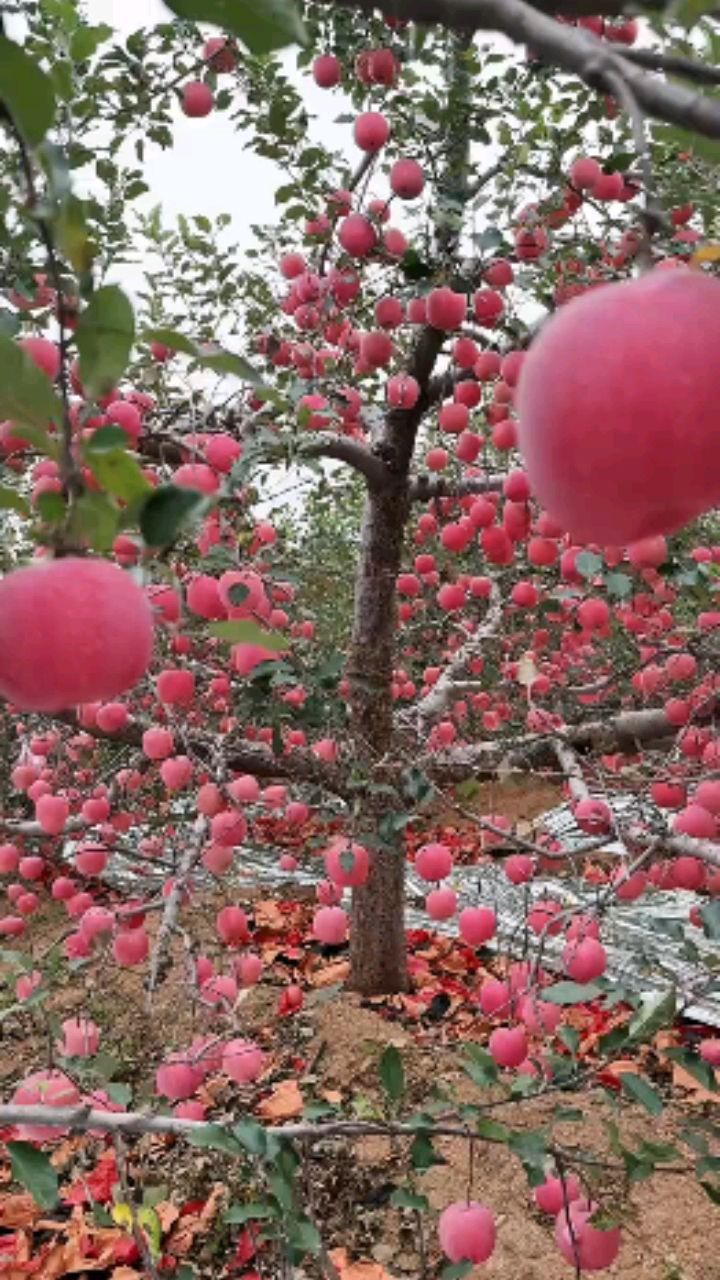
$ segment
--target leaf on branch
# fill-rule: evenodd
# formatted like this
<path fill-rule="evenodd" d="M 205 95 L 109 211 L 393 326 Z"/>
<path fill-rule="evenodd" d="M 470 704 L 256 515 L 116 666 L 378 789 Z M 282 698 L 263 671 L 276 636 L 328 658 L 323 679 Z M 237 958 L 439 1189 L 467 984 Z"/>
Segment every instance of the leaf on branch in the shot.
<path fill-rule="evenodd" d="M 542 990 L 542 999 L 551 1003 L 561 1005 L 570 1005 L 590 1002 L 603 994 L 602 988 L 593 983 L 581 984 L 570 981 L 562 981 Z"/>
<path fill-rule="evenodd" d="M 143 505 L 139 518 L 140 530 L 147 545 L 153 547 L 162 547 L 170 545 L 176 538 L 184 525 L 204 512 L 208 505 L 205 495 L 195 490 L 173 485 L 166 485 L 155 490 Z"/>
<path fill-rule="evenodd" d="M 631 1099 L 637 1102 L 652 1115 L 656 1116 L 662 1113 L 664 1104 L 660 1095 L 642 1076 L 632 1073 L 621 1073 L 618 1078 L 623 1089 Z"/>
<path fill-rule="evenodd" d="M 35 58 L 26 53 L 22 46 L 2 36 L 0 40 L 0 101 L 5 105 L 24 140 L 32 146 L 38 145 L 52 125 L 55 117 L 55 95 L 51 80 L 39 67 Z"/>
<path fill-rule="evenodd" d="M 241 356 L 225 350 L 219 346 L 203 347 L 176 330 L 162 328 L 143 331 L 142 337 L 145 342 L 156 342 L 182 354 L 190 356 L 201 366 L 217 373 L 231 375 L 251 385 L 256 389 L 268 392 L 260 376 L 253 366 Z"/>
<path fill-rule="evenodd" d="M 305 44 L 306 34 L 295 0 L 247 0 L 165 0 L 167 7 L 179 17 L 196 21 L 215 24 L 228 33 L 239 37 L 251 53 L 257 55 L 269 53 L 295 43 Z"/>
<path fill-rule="evenodd" d="M 393 1101 L 399 1101 L 402 1097 L 405 1090 L 405 1074 L 401 1056 L 394 1045 L 388 1045 L 381 1056 L 379 1064 L 379 1072 L 382 1085 L 388 1097 Z"/>
<path fill-rule="evenodd" d="M 109 285 L 99 289 L 93 294 L 89 304 L 81 314 L 76 333 L 77 346 L 80 354 L 79 375 L 86 393 L 91 396 L 103 395 L 111 391 L 126 369 L 135 335 L 135 324 L 133 308 L 125 293 L 117 286 Z"/>
<path fill-rule="evenodd" d="M 30 508 L 28 503 L 24 497 L 15 490 L 8 486 L 0 485 L 0 509 L 9 510 L 13 510 L 24 516 L 29 516 L 30 512 Z"/>
<path fill-rule="evenodd" d="M 280 633 L 263 629 L 259 624 L 249 619 L 233 619 L 209 624 L 208 630 L 211 635 L 234 644 L 241 643 L 257 645 L 275 652 L 286 652 L 289 646 L 287 638 Z"/>
<path fill-rule="evenodd" d="M 676 1009 L 675 991 L 671 991 L 663 993 L 650 995 L 644 999 L 640 1008 L 632 1018 L 628 1027 L 627 1037 L 630 1042 L 637 1042 L 652 1039 L 656 1032 L 673 1021 Z M 543 993 L 543 998 L 547 998 L 547 993 Z"/>
<path fill-rule="evenodd" d="M 62 423 L 62 405 L 49 380 L 15 341 L 0 334 L 0 418 L 13 421 L 13 434 L 29 440 L 34 444 L 38 443 L 37 433 L 32 436 L 23 428 L 35 427 L 48 444 L 47 430 L 48 422 Z"/>
<path fill-rule="evenodd" d="M 10 1155 L 13 1177 L 26 1188 L 42 1208 L 49 1209 L 54 1208 L 58 1198 L 58 1176 L 47 1155 L 32 1144 L 24 1141 L 16 1141 L 7 1143 L 7 1149 Z"/>

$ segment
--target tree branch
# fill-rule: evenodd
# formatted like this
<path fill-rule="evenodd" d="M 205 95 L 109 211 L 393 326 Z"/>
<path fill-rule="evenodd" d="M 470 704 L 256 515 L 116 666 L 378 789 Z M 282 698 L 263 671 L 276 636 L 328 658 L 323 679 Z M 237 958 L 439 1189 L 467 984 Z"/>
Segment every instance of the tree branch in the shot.
<path fill-rule="evenodd" d="M 622 74 L 639 105 L 646 114 L 710 137 L 720 137 L 720 103 L 677 85 L 669 84 L 627 65 L 628 60 L 590 32 L 563 25 L 539 10 L 544 7 L 544 0 L 534 7 L 522 0 L 393 0 L 393 14 L 400 18 L 441 25 L 468 32 L 487 29 L 501 32 L 517 43 L 526 44 L 540 58 L 580 77 L 593 88 L 612 93 L 606 73 Z M 604 13 L 619 15 L 625 6 L 612 0 L 599 4 L 592 0 L 552 0 L 547 6 L 552 12 L 575 15 Z M 329 3 L 370 13 L 376 8 L 375 0 L 328 0 Z"/>
<path fill-rule="evenodd" d="M 410 481 L 409 496 L 412 501 L 426 502 L 436 498 L 458 498 L 469 495 L 501 491 L 506 476 L 502 475 L 494 475 L 469 478 L 455 482 L 440 477 L 436 478 L 423 474 Z"/>
<path fill-rule="evenodd" d="M 224 742 L 226 767 L 231 771 L 251 774 L 260 778 L 286 778 L 314 783 L 339 796 L 345 795 L 347 791 L 344 771 L 320 760 L 309 751 L 298 749 L 276 756 L 269 748 L 228 738 Z M 88 728 L 80 724 L 73 713 L 67 711 L 47 718 L 64 723 L 97 739 L 141 747 L 143 734 L 150 725 L 137 720 L 132 721 L 119 732 L 106 732 L 96 727 Z M 197 735 L 186 735 L 187 746 L 201 761 L 212 762 L 215 742 L 208 737 Z"/>
<path fill-rule="evenodd" d="M 390 480 L 388 469 L 382 459 L 372 452 L 359 441 L 348 437 L 319 433 L 317 438 L 303 443 L 299 459 L 300 463 L 305 457 L 326 457 L 342 461 L 363 475 L 372 491 L 379 492 L 388 487 Z"/>
<path fill-rule="evenodd" d="M 720 84 L 720 68 L 701 63 L 680 55 L 662 53 L 653 49 L 619 48 L 615 50 L 622 58 L 648 70 L 676 75 L 698 83 L 713 84 Z"/>
<path fill-rule="evenodd" d="M 439 677 L 434 687 L 419 703 L 416 709 L 417 725 L 420 736 L 426 733 L 430 722 L 444 710 L 455 694 L 457 680 L 464 671 L 469 661 L 481 653 L 485 642 L 497 633 L 501 624 L 503 608 L 503 598 L 495 583 L 487 612 L 481 625 L 468 641 L 463 645 Z"/>

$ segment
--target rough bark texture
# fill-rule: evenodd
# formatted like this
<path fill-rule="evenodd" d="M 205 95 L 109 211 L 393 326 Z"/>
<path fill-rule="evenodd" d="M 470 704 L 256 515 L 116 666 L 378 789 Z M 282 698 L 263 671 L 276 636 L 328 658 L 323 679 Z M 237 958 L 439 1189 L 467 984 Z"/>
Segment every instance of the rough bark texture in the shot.
<path fill-rule="evenodd" d="M 417 339 L 406 371 L 417 380 L 422 393 L 413 409 L 388 411 L 376 450 L 387 467 L 391 479 L 387 492 L 368 492 L 364 514 L 352 636 L 347 671 L 350 686 L 351 738 L 356 764 L 370 772 L 393 748 L 393 707 L 391 689 L 396 637 L 396 578 L 401 567 L 404 532 L 411 508 L 410 473 L 419 426 L 431 402 L 429 392 L 431 377 L 446 334 L 427 325 Z M 407 987 L 404 911 L 405 856 L 401 829 L 394 835 L 387 820 L 402 802 L 370 783 L 357 811 L 357 831 L 373 834 L 373 868 L 366 884 L 354 892 L 351 938 L 351 985 L 364 994 L 388 993 Z M 451 122 L 445 170 L 438 195 L 467 196 L 468 130 L 463 125 L 469 102 L 469 86 L 465 58 L 469 37 L 448 36 L 448 116 Z M 436 246 L 438 263 L 451 261 L 457 239 L 457 228 L 446 222 L 438 224 Z"/>

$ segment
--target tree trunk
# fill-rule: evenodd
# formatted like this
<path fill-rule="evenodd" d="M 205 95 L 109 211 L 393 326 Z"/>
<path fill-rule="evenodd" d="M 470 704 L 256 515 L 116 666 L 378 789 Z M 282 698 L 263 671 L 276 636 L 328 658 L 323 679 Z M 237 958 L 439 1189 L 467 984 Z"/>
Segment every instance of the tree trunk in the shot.
<path fill-rule="evenodd" d="M 358 773 L 367 780 L 356 808 L 354 831 L 370 838 L 372 855 L 371 871 L 366 884 L 354 891 L 351 936 L 351 986 L 365 995 L 402 991 L 408 986 L 404 910 L 405 860 L 404 827 L 391 819 L 403 806 L 402 797 L 383 785 L 381 763 L 393 749 L 393 704 L 391 688 L 396 646 L 396 579 L 401 568 L 404 533 L 411 507 L 409 487 L 411 466 L 419 425 L 430 403 L 428 384 L 447 334 L 428 326 L 420 332 L 406 370 L 419 383 L 420 397 L 412 410 L 389 410 L 376 451 L 387 467 L 388 487 L 367 493 L 355 595 L 354 619 L 347 670 L 350 689 L 350 733 Z M 438 211 L 448 196 L 461 205 L 467 192 L 468 128 L 468 85 L 466 57 L 469 38 L 448 37 L 448 142 L 444 177 L 438 188 Z M 459 225 L 457 213 L 437 219 L 436 249 L 438 262 L 450 262 L 457 244 Z"/>
<path fill-rule="evenodd" d="M 394 657 L 396 621 L 396 579 L 401 560 L 403 534 L 409 507 L 406 482 L 386 494 L 368 495 L 363 522 L 361 553 L 356 586 L 354 628 L 347 672 L 350 683 L 351 729 L 356 761 L 371 774 L 373 765 L 391 748 L 393 732 L 391 686 Z M 374 790 L 371 777 L 357 807 L 356 824 L 359 836 L 369 836 L 372 844 L 372 871 L 365 885 L 354 892 L 351 937 L 352 985 L 365 995 L 401 991 L 408 986 L 404 923 L 404 849 L 401 831 L 392 838 L 386 822 L 394 806 L 391 797 L 383 790 Z"/>

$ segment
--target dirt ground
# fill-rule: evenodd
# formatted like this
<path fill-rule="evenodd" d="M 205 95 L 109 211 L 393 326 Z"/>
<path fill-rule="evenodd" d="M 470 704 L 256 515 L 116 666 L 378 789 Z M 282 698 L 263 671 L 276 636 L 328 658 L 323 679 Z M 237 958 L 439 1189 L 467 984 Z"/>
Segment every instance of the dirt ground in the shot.
<path fill-rule="evenodd" d="M 331 1103 L 343 1118 L 376 1119 L 387 1113 L 377 1064 L 389 1043 L 401 1052 L 406 1080 L 403 1116 L 422 1110 L 439 1091 L 454 1105 L 498 1102 L 497 1092 L 476 1086 L 462 1069 L 463 1045 L 443 1022 L 412 1021 L 388 1006 L 371 1006 L 340 987 L 348 965 L 343 957 L 325 957 L 323 973 L 303 968 L 303 938 L 282 927 L 283 903 L 242 890 L 200 898 L 193 909 L 193 931 L 213 949 L 215 913 L 228 899 L 259 908 L 261 951 L 267 969 L 264 983 L 244 994 L 236 1010 L 236 1034 L 256 1038 L 268 1054 L 270 1068 L 253 1095 L 241 1094 L 223 1079 L 210 1083 L 207 1099 L 221 1119 L 253 1112 L 283 1080 L 297 1079 L 305 1104 Z M 328 1250 L 346 1250 L 348 1258 L 375 1264 L 375 1270 L 347 1272 L 347 1280 L 419 1280 L 440 1275 L 441 1267 L 433 1215 L 422 1214 L 422 1247 L 416 1212 L 390 1203 L 399 1187 L 427 1196 L 433 1211 L 469 1195 L 491 1207 L 498 1226 L 498 1243 L 491 1260 L 472 1274 L 479 1280 L 561 1280 L 572 1275 L 553 1242 L 552 1221 L 535 1210 L 522 1164 L 502 1143 L 476 1142 L 472 1155 L 465 1139 L 441 1138 L 434 1143 L 441 1164 L 409 1174 L 408 1141 L 365 1136 L 360 1140 L 329 1138 L 305 1149 L 303 1188 Z M 117 1061 L 117 1078 L 133 1086 L 132 1107 L 156 1103 L 151 1089 L 156 1066 L 170 1048 L 186 1046 L 194 1035 L 220 1030 L 212 1012 L 197 1009 L 187 997 L 185 952 L 180 941 L 148 1011 L 142 971 L 94 967 L 55 993 L 42 1011 L 0 1021 L 0 1096 L 6 1101 L 19 1076 L 47 1064 L 47 1046 L 62 1018 L 90 1011 L 102 1029 L 102 1049 Z M 720 1280 L 720 1208 L 713 1205 L 692 1173 L 660 1173 L 627 1189 L 618 1176 L 590 1164 L 578 1164 L 605 1204 L 630 1205 L 619 1261 L 606 1273 L 610 1280 Z M 607 1125 L 617 1119 L 627 1144 L 648 1140 L 676 1144 L 684 1165 L 693 1157 L 679 1137 L 686 1125 L 704 1118 L 711 1129 L 710 1151 L 720 1153 L 720 1111 L 717 1105 L 673 1093 L 658 1119 L 599 1090 L 559 1096 L 563 1107 L 580 1115 L 559 1123 L 553 1114 L 559 1095 L 495 1107 L 488 1114 L 518 1131 L 552 1126 L 554 1140 L 616 1166 Z M 155 1139 L 143 1147 L 143 1179 L 165 1182 L 173 1203 L 206 1196 L 214 1183 L 233 1179 L 223 1156 Z M 499 797 L 496 788 L 484 788 L 468 802 L 475 811 L 529 820 L 561 799 L 556 786 L 539 781 L 532 796 L 509 781 Z M 239 1229 L 220 1228 L 199 1261 L 198 1277 L 219 1280 L 217 1256 L 235 1245 Z M 36 924 L 34 944 L 38 961 L 66 926 L 60 911 L 51 907 Z M 277 995 L 301 974 L 306 1001 L 299 1015 L 277 1018 Z M 474 1013 L 465 1009 L 462 1034 L 472 1039 Z M 315 1280 L 321 1273 L 311 1261 L 297 1276 Z"/>
<path fill-rule="evenodd" d="M 517 1158 L 502 1145 L 478 1144 L 470 1182 L 469 1145 L 461 1139 L 440 1139 L 436 1145 L 445 1162 L 417 1176 L 417 1190 L 425 1193 L 435 1210 L 468 1195 L 487 1204 L 497 1217 L 498 1241 L 494 1255 L 474 1275 L 494 1280 L 555 1280 L 571 1274 L 553 1243 L 552 1222 L 533 1207 L 526 1176 Z M 625 1227 L 619 1261 L 604 1274 L 615 1280 L 720 1280 L 720 1209 L 712 1204 L 693 1176 L 667 1173 L 633 1187 L 630 1201 L 637 1216 Z M 430 1081 L 442 1081 L 443 1089 L 457 1101 L 478 1103 L 481 1094 L 460 1068 L 458 1051 L 432 1045 L 419 1049 L 412 1038 L 348 996 L 318 1008 L 314 1018 L 317 1036 L 326 1047 L 321 1066 L 326 1087 L 342 1089 L 351 1080 L 355 1089 L 376 1088 L 377 1059 L 382 1047 L 392 1042 L 400 1049 L 418 1104 Z M 403 1211 L 384 1210 L 379 1242 L 371 1243 L 371 1230 L 356 1206 L 358 1245 L 395 1275 L 418 1275 L 419 1260 L 415 1231 L 399 1226 Z M 553 1133 L 558 1141 L 610 1156 L 605 1123 L 615 1116 L 600 1089 L 592 1095 L 562 1094 L 562 1106 L 583 1111 L 582 1121 L 557 1125 Z M 659 1121 L 622 1108 L 623 1138 L 671 1143 L 688 1119 L 688 1109 L 679 1104 L 669 1105 Z M 372 1188 L 378 1188 L 397 1166 L 387 1139 L 367 1139 L 357 1147 L 360 1170 L 373 1172 Z M 528 1101 L 491 1113 L 519 1129 L 535 1129 L 550 1121 L 553 1101 Z M 379 1219 L 379 1211 L 365 1208 L 365 1213 Z"/>

